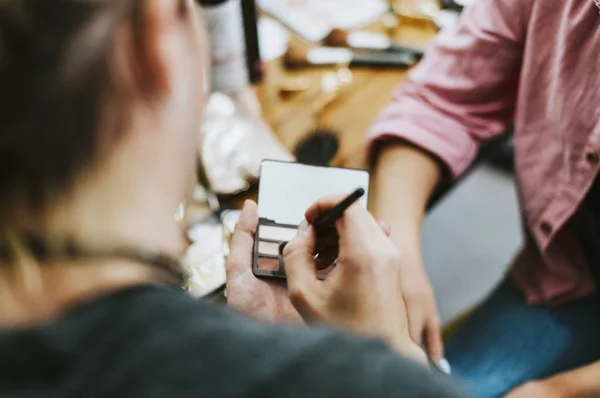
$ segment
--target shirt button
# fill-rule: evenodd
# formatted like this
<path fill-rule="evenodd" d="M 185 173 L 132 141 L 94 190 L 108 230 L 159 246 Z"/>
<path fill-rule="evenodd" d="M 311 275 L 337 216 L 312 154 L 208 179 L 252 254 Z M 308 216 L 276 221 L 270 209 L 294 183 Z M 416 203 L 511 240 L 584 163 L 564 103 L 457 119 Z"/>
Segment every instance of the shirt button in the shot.
<path fill-rule="evenodd" d="M 600 160 L 599 157 L 598 153 L 593 151 L 589 151 L 591 152 L 587 152 L 585 156 L 586 160 L 590 165 L 594 165 L 598 164 L 599 160 Z"/>
<path fill-rule="evenodd" d="M 540 224 L 540 228 L 541 232 L 545 235 L 550 235 L 552 232 L 552 225 L 548 222 L 545 221 Z"/>

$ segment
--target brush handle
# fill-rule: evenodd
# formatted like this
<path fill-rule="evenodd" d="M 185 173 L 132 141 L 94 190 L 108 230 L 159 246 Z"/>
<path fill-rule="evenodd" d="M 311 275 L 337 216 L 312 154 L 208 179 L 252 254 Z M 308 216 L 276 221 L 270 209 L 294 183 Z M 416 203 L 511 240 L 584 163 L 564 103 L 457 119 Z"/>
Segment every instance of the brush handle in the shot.
<path fill-rule="evenodd" d="M 365 194 L 365 190 L 363 188 L 359 188 L 356 190 L 331 209 L 323 213 L 315 220 L 314 224 L 314 228 L 318 230 L 327 227 L 335 226 L 335 222 L 342 218 L 345 211 L 356 202 Z"/>
<path fill-rule="evenodd" d="M 424 50 L 416 48 L 403 46 L 398 44 L 393 43 L 395 44 L 391 44 L 387 51 L 393 52 L 406 53 L 411 55 L 418 60 L 422 58 L 424 54 Z"/>
<path fill-rule="evenodd" d="M 381 51 L 363 51 L 355 53 L 349 66 L 360 67 L 398 68 L 406 68 L 415 64 L 418 60 L 412 55 L 405 52 Z"/>

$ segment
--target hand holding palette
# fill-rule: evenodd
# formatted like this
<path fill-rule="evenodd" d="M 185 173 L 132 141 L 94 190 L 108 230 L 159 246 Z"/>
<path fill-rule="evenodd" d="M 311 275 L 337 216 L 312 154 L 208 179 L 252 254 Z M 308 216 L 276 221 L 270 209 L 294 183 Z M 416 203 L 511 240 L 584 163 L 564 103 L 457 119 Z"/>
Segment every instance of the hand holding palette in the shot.
<path fill-rule="evenodd" d="M 255 238 L 253 269 L 254 274 L 258 276 L 285 278 L 285 266 L 282 256 L 283 246 L 296 236 L 298 226 L 304 219 L 304 213 L 313 203 L 324 196 L 333 195 L 340 195 L 347 196 L 352 194 L 352 201 L 359 200 L 360 204 L 366 208 L 368 195 L 369 177 L 368 172 L 360 170 L 312 166 L 294 163 L 266 160 L 262 162 L 259 184 L 259 192 L 258 203 L 260 219 Z"/>

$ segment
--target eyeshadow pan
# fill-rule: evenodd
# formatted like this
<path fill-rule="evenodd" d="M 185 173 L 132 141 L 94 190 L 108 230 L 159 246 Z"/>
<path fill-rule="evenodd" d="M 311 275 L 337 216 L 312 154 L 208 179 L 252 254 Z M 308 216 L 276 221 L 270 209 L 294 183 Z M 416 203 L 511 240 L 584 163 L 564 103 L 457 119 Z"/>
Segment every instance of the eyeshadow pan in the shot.
<path fill-rule="evenodd" d="M 297 233 L 297 229 L 277 227 L 275 226 L 267 226 L 261 225 L 259 229 L 259 239 L 268 239 L 286 242 L 294 239 Z"/>
<path fill-rule="evenodd" d="M 258 268 L 262 270 L 275 271 L 275 272 L 279 271 L 279 259 L 275 258 L 259 257 L 258 260 Z"/>
<path fill-rule="evenodd" d="M 279 254 L 279 248 L 280 244 L 279 243 L 271 242 L 259 241 L 258 250 L 259 254 L 265 255 L 278 256 Z"/>

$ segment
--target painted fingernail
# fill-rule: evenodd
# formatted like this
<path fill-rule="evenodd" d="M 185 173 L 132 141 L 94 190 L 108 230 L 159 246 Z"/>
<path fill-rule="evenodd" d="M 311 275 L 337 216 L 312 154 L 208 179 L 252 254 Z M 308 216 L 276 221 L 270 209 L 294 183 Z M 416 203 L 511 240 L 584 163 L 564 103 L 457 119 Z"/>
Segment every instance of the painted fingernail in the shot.
<path fill-rule="evenodd" d="M 451 375 L 452 372 L 451 367 L 447 359 L 443 358 L 438 363 L 438 368 L 444 373 L 448 375 Z"/>

